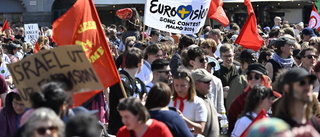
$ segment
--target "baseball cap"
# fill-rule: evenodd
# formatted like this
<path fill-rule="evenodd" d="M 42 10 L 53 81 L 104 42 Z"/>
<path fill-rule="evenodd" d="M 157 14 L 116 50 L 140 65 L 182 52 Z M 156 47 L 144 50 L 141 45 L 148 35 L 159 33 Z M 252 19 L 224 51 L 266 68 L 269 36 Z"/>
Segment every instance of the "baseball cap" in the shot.
<path fill-rule="evenodd" d="M 197 69 L 191 73 L 192 78 L 196 81 L 207 82 L 212 80 L 213 77 L 209 72 L 208 73 L 206 69 L 200 68 L 201 69 Z"/>
<path fill-rule="evenodd" d="M 288 71 L 284 74 L 284 84 L 287 84 L 295 82 L 302 80 L 306 77 L 308 77 L 312 80 L 316 80 L 318 78 L 315 75 L 311 74 L 306 70 L 303 68 L 294 68 Z"/>
<path fill-rule="evenodd" d="M 308 35 L 312 36 L 310 37 L 316 36 L 314 32 L 311 28 L 305 28 L 302 30 L 302 34 Z"/>
<path fill-rule="evenodd" d="M 12 43 L 12 42 L 8 45 L 8 49 L 12 49 L 23 48 L 19 45 L 21 44 Z"/>
<path fill-rule="evenodd" d="M 293 40 L 287 37 L 280 37 L 276 40 L 275 45 L 276 46 L 274 47 L 279 48 L 285 45 L 285 44 L 294 45 L 295 45 L 295 40 Z"/>
<path fill-rule="evenodd" d="M 247 74 L 252 73 L 250 72 L 254 72 L 262 75 L 267 75 L 267 71 L 265 67 L 266 66 L 261 65 L 263 64 L 257 63 L 253 63 L 249 65 L 247 69 Z"/>
<path fill-rule="evenodd" d="M 170 36 L 165 36 L 159 41 L 161 42 L 172 41 L 170 42 L 174 43 L 174 39 Z"/>
<path fill-rule="evenodd" d="M 239 57 L 242 61 L 243 60 L 251 62 L 257 62 L 257 56 L 255 52 L 251 49 L 246 49 L 242 51 Z"/>

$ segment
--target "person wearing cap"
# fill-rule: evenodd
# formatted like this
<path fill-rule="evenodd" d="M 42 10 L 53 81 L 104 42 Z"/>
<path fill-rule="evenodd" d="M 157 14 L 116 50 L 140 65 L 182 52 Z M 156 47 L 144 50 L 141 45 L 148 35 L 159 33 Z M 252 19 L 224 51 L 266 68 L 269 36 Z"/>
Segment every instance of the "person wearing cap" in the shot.
<path fill-rule="evenodd" d="M 197 69 L 191 73 L 191 75 L 195 82 L 195 85 L 197 96 L 204 100 L 207 110 L 207 120 L 204 129 L 203 135 L 207 137 L 215 137 L 219 136 L 219 130 L 218 115 L 216 110 L 208 96 L 208 94 L 210 91 L 210 85 L 213 78 L 213 77 L 206 69 L 200 68 L 201 69 Z"/>
<path fill-rule="evenodd" d="M 22 49 L 21 45 L 18 43 L 11 42 L 11 44 L 10 42 L 7 48 L 8 50 L 8 54 L 10 54 L 15 56 L 19 59 L 17 60 L 22 60 L 23 59 L 23 55 L 18 51 Z"/>
<path fill-rule="evenodd" d="M 238 137 L 242 135 L 245 130 L 249 127 L 252 122 L 264 108 L 265 112 L 266 111 L 270 109 L 273 99 L 272 100 L 273 94 L 273 93 L 271 89 L 261 85 L 256 85 L 250 90 L 252 91 L 248 94 L 246 104 L 245 102 L 245 107 L 244 111 L 241 116 L 237 121 L 231 135 L 231 137 Z"/>
<path fill-rule="evenodd" d="M 172 81 L 172 75 L 170 71 L 169 62 L 169 61 L 162 59 L 156 59 L 151 65 L 151 69 L 153 74 L 153 78 L 152 81 L 147 84 L 146 83 L 146 88 L 148 92 L 149 92 L 151 88 L 152 88 L 155 83 L 160 82 L 167 83 L 165 84 L 171 85 Z"/>
<path fill-rule="evenodd" d="M 233 100 L 239 95 L 240 95 L 247 86 L 247 75 L 246 73 L 248 66 L 249 65 L 253 63 L 257 63 L 257 56 L 255 52 L 253 50 L 249 49 L 246 49 L 241 52 L 239 59 L 240 60 L 242 73 L 231 81 L 230 86 L 230 88 L 228 92 L 228 96 L 226 98 L 226 107 L 229 108 Z"/>
<path fill-rule="evenodd" d="M 293 137 L 293 133 L 292 133 L 289 125 L 284 121 L 278 118 L 269 118 L 267 119 L 262 119 L 253 124 L 248 131 L 247 137 Z"/>
<path fill-rule="evenodd" d="M 313 30 L 313 29 L 307 27 L 303 29 L 301 34 L 302 36 L 302 42 L 309 42 L 310 38 L 312 37 L 316 37 L 316 35 Z"/>
<path fill-rule="evenodd" d="M 278 71 L 281 69 L 289 69 L 297 65 L 294 64 L 294 60 L 292 57 L 295 40 L 293 40 L 287 37 L 281 37 L 276 40 L 275 45 L 276 49 L 272 59 L 268 60 L 268 64 L 267 62 L 266 67 L 268 74 L 268 76 L 274 81 Z"/>
<path fill-rule="evenodd" d="M 253 86 L 258 85 L 262 85 L 268 88 L 272 88 L 271 87 L 268 76 L 267 75 L 267 71 L 265 67 L 262 64 L 258 63 L 253 63 L 249 65 L 247 69 L 247 81 L 248 85 L 242 94 L 241 94 L 235 98 L 228 109 L 229 114 L 228 118 L 229 124 L 229 128 L 228 133 L 231 134 L 231 131 L 232 133 L 236 121 L 239 115 L 244 110 L 247 99 L 246 99 L 248 94 L 250 93 Z M 282 97 L 280 96 L 282 95 L 277 92 L 273 91 L 274 96 L 277 97 Z"/>
<path fill-rule="evenodd" d="M 151 68 L 151 64 L 152 64 L 154 60 L 158 59 L 162 59 L 163 55 L 163 53 L 162 48 L 160 44 L 153 44 L 149 46 L 145 49 L 144 56 L 144 62 L 140 72 L 136 75 L 136 77 L 143 81 L 146 85 L 147 84 L 152 81 L 153 77 L 152 71 Z"/>
<path fill-rule="evenodd" d="M 320 128 L 320 120 L 313 115 L 312 112 L 311 104 L 313 100 L 313 95 L 312 91 L 314 87 L 314 81 L 318 78 L 314 75 L 302 68 L 294 68 L 289 70 L 284 74 L 282 83 L 283 87 L 282 89 L 284 93 L 274 113 L 274 116 L 279 118 L 283 120 L 288 123 L 292 127 L 303 127 L 307 125 L 310 125 L 315 128 L 318 132 L 320 131 L 319 126 Z"/>
<path fill-rule="evenodd" d="M 152 44 L 159 43 L 160 32 L 156 30 L 152 30 L 154 31 L 151 31 L 150 36 L 151 38 L 149 44 L 151 45 Z"/>
<path fill-rule="evenodd" d="M 217 47 L 215 53 L 214 51 L 215 58 L 220 58 L 220 47 L 222 46 L 221 39 L 221 31 L 218 29 L 214 29 L 210 30 L 208 35 L 208 39 L 212 39 L 216 41 Z"/>

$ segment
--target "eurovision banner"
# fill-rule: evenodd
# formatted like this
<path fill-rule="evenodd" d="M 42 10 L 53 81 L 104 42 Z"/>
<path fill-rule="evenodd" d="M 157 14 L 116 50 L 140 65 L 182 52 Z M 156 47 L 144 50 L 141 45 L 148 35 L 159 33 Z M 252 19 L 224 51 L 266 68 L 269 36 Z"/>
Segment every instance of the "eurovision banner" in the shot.
<path fill-rule="evenodd" d="M 200 29 L 204 24 L 208 13 L 211 0 L 181 0 L 177 1 L 171 0 L 146 0 L 145 9 L 144 22 L 147 26 L 161 30 L 174 33 L 185 34 L 191 34 L 198 33 Z"/>

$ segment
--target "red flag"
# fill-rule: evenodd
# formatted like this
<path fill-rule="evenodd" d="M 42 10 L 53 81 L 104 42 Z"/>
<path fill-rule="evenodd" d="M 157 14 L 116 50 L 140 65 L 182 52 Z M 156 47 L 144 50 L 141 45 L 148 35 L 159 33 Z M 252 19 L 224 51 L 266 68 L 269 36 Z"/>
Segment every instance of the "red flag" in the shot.
<path fill-rule="evenodd" d="M 53 23 L 53 38 L 59 46 L 74 44 L 82 46 L 85 52 L 87 57 L 93 66 L 103 85 L 105 89 L 106 88 L 120 82 L 120 77 L 117 70 L 112 56 L 110 51 L 109 46 L 97 13 L 94 3 L 90 0 L 77 0 L 75 4 L 63 15 L 59 18 Z M 85 101 L 93 96 L 97 91 L 93 91 L 88 93 L 77 93 L 79 94 L 83 94 L 79 100 Z M 74 97 L 75 103 L 79 105 L 76 99 L 79 99 Z"/>
<path fill-rule="evenodd" d="M 34 53 L 38 53 L 40 51 L 40 47 L 38 43 L 39 42 L 36 42 L 33 52 Z"/>
<path fill-rule="evenodd" d="M 245 0 L 245 3 L 247 7 L 248 11 L 248 18 L 245 24 L 241 30 L 239 35 L 235 42 L 235 43 L 245 47 L 249 49 L 251 49 L 255 51 L 259 50 L 262 45 L 264 44 L 264 40 L 263 39 L 258 33 L 257 27 L 257 23 L 255 15 L 251 5 L 250 0 Z"/>
<path fill-rule="evenodd" d="M 210 6 L 209 8 L 208 17 L 211 19 L 213 19 L 221 23 L 224 27 L 228 26 L 229 22 L 229 20 L 225 13 L 223 8 L 223 4 L 222 0 L 211 0 Z"/>
<path fill-rule="evenodd" d="M 320 30 L 320 16 L 317 9 L 316 9 L 315 5 L 313 5 L 309 20 L 308 27 L 310 28 L 314 28 L 318 30 L 319 32 Z"/>
<path fill-rule="evenodd" d="M 248 131 L 253 124 L 259 120 L 266 118 L 267 118 L 267 115 L 265 110 L 263 108 L 254 120 L 253 118 L 253 121 L 251 123 L 241 135 L 240 137 L 246 137 Z"/>
<path fill-rule="evenodd" d="M 2 30 L 0 31 L 4 32 L 6 29 L 10 29 L 8 22 L 8 20 L 6 19 L 2 27 Z"/>

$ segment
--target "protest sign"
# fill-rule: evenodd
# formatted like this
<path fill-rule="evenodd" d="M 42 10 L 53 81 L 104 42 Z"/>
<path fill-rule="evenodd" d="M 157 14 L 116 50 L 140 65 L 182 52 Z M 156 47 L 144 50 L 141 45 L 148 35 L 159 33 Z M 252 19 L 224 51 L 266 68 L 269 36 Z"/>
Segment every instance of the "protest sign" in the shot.
<path fill-rule="evenodd" d="M 204 24 L 208 13 L 209 7 L 211 0 L 181 0 L 177 1 L 171 0 L 146 0 L 145 8 L 145 12 L 144 19 L 145 25 L 161 30 L 174 33 L 187 34 L 192 34 L 197 33 Z"/>
<path fill-rule="evenodd" d="M 20 93 L 21 98 L 27 107 L 31 106 L 30 105 L 29 98 L 30 93 L 40 90 L 40 86 L 49 81 L 59 78 L 65 78 L 69 80 L 73 83 L 73 87 L 72 91 L 77 92 L 81 92 L 104 89 L 100 81 L 100 80 L 86 56 L 81 46 L 63 46 L 49 50 L 42 51 L 37 54 L 28 57 L 16 63 L 10 64 L 8 66 L 10 72 L 13 78 L 14 82 Z"/>
<path fill-rule="evenodd" d="M 25 34 L 25 41 L 29 43 L 32 43 L 33 45 L 36 44 L 37 41 L 39 37 L 39 33 L 38 24 L 24 24 Z"/>

